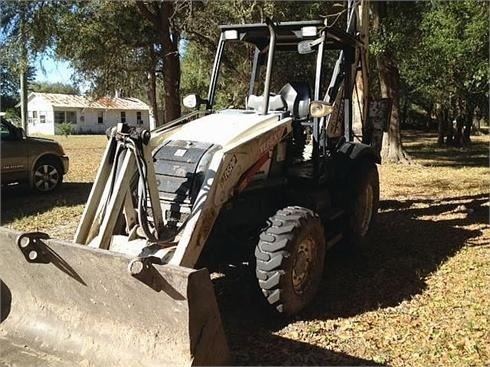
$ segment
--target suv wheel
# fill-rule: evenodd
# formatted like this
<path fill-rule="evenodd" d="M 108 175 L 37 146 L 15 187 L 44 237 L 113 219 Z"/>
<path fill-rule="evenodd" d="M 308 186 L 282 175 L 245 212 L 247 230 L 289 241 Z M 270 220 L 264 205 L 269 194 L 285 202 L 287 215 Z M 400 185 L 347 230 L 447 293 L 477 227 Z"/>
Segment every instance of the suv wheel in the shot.
<path fill-rule="evenodd" d="M 34 190 L 43 193 L 50 192 L 58 188 L 62 182 L 63 175 L 60 167 L 59 163 L 51 159 L 42 159 L 37 162 L 34 168 L 33 175 L 33 186 Z"/>

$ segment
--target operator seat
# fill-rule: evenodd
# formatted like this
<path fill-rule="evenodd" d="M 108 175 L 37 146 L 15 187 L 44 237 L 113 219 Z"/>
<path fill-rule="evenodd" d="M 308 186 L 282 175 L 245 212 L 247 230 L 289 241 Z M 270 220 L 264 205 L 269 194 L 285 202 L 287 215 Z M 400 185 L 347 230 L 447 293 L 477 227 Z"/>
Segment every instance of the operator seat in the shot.
<path fill-rule="evenodd" d="M 286 103 L 283 98 L 280 94 L 271 94 L 269 97 L 269 111 L 286 111 L 287 107 Z M 247 109 L 252 109 L 256 111 L 261 111 L 264 101 L 264 96 L 250 95 L 247 100 Z"/>
<path fill-rule="evenodd" d="M 293 164 L 296 163 L 303 162 L 305 158 L 305 151 L 307 136 L 307 127 L 312 125 L 310 120 L 309 122 L 309 106 L 311 99 L 311 94 L 309 84 L 306 82 L 289 82 L 283 86 L 279 92 L 279 94 L 286 102 L 288 111 L 292 117 L 293 139 L 289 148 Z"/>
<path fill-rule="evenodd" d="M 309 84 L 306 82 L 291 82 L 284 85 L 278 93 L 286 102 L 288 111 L 290 111 L 292 117 L 296 120 L 303 120 L 307 118 L 309 114 L 309 106 L 311 99 L 311 94 Z"/>

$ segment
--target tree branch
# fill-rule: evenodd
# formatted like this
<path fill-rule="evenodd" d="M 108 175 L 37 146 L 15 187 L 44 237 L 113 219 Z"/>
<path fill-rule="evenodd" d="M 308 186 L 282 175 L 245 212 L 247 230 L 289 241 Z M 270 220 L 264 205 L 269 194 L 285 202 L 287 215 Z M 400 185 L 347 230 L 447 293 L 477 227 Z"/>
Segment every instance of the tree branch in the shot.
<path fill-rule="evenodd" d="M 158 18 L 158 14 L 153 13 L 149 8 L 145 2 L 141 1 L 136 1 L 135 3 L 137 7 L 141 14 L 151 22 L 154 26 L 158 28 L 159 19 Z"/>

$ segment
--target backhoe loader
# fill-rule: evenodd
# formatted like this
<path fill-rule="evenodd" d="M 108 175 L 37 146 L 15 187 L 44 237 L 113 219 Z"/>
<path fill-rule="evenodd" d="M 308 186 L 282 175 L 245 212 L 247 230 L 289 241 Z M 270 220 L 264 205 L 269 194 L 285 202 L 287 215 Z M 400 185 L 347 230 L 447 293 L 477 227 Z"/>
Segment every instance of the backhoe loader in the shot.
<path fill-rule="evenodd" d="M 349 1 L 346 31 L 321 20 L 276 23 L 267 18 L 266 23 L 222 26 L 207 96 L 188 95 L 183 102 L 192 112 L 150 132 L 122 122 L 108 132 L 108 142 L 73 242 L 60 241 L 38 232 L 20 233 L 2 228 L 0 234 L 1 321 L 0 326 L 0 365 L 93 365 L 104 366 L 215 365 L 232 363 L 208 269 L 220 263 L 246 262 L 255 269 L 257 284 L 270 307 L 287 317 L 296 314 L 309 304 L 320 286 L 326 249 L 335 244 L 350 246 L 365 240 L 377 210 L 379 191 L 377 167 L 379 156 L 363 135 L 362 142 L 355 140 L 352 124 L 353 108 L 358 108 L 366 126 L 368 102 L 364 100 L 353 103 L 356 75 L 366 76 L 366 49 L 357 31 L 357 2 Z M 231 102 L 220 90 L 224 85 L 219 75 L 238 70 L 229 65 L 233 57 L 226 57 L 226 51 L 244 45 L 250 80 L 242 92 L 237 77 L 236 96 Z"/>

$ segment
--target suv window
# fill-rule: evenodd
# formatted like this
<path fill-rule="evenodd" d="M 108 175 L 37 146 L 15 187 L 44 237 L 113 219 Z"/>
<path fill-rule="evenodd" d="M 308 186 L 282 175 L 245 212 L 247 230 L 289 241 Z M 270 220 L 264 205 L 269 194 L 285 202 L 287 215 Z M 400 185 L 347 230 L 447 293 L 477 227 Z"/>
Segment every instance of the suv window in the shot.
<path fill-rule="evenodd" d="M 16 138 L 15 134 L 7 124 L 2 120 L 1 122 L 0 137 L 2 141 L 11 141 L 16 140 Z"/>

